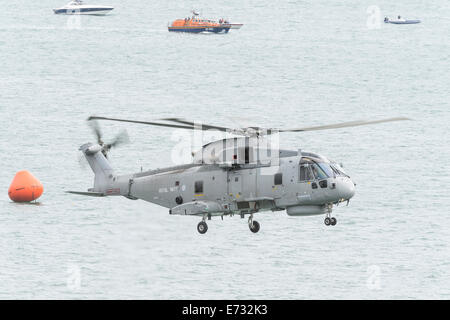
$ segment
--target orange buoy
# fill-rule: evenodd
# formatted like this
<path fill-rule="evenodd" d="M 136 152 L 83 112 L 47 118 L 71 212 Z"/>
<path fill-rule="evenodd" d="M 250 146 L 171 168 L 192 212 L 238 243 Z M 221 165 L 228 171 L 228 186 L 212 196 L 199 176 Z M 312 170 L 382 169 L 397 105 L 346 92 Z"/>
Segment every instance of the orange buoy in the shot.
<path fill-rule="evenodd" d="M 16 173 L 16 174 L 9 188 L 8 194 L 11 200 L 15 202 L 30 202 L 37 199 L 42 195 L 43 191 L 43 187 L 42 183 L 29 172 L 24 170 Z"/>

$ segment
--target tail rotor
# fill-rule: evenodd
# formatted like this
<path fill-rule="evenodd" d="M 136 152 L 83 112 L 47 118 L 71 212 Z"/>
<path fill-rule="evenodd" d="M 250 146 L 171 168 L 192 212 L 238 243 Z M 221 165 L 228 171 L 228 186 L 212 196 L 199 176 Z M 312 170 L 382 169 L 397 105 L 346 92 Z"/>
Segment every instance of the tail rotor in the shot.
<path fill-rule="evenodd" d="M 123 130 L 117 134 L 113 140 L 111 142 L 105 143 L 103 139 L 103 135 L 99 124 L 97 120 L 89 120 L 88 118 L 88 124 L 89 126 L 92 130 L 97 140 L 98 146 L 99 144 L 102 148 L 102 152 L 106 159 L 107 157 L 108 159 L 108 154 L 111 149 L 117 147 L 121 145 L 128 144 L 130 141 L 129 136 L 126 130 Z"/>

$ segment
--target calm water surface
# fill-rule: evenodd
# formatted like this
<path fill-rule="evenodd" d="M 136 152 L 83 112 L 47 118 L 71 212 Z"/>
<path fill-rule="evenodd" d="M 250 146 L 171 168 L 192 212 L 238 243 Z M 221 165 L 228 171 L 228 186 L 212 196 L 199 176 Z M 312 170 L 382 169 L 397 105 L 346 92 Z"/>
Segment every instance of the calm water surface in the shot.
<path fill-rule="evenodd" d="M 450 298 L 449 201 L 449 55 L 450 6 L 447 1 L 319 1 L 195 1 L 101 1 L 116 7 L 110 16 L 73 18 L 54 15 L 51 9 L 65 5 L 64 1 L 48 0 L 34 2 L 19 0 L 4 3 L 0 12 L 0 224 L 0 298 L 62 299 L 219 299 L 223 298 L 318 299 Z M 334 212 L 339 224 L 333 228 L 325 227 L 322 216 L 290 217 L 284 212 L 260 213 L 261 232 L 252 235 L 245 221 L 237 217 L 211 220 L 206 236 L 196 233 L 198 218 L 169 216 L 168 210 L 149 203 L 121 198 L 84 198 L 63 193 L 67 190 L 85 190 L 93 185 L 92 171 L 78 166 L 78 146 L 94 139 L 84 120 L 91 114 L 147 120 L 174 116 L 231 126 L 240 123 L 277 127 L 299 127 L 403 115 L 415 119 L 411 121 L 329 131 L 283 134 L 281 147 L 314 151 L 341 162 L 357 184 L 357 193 L 348 206 L 338 207 Z M 111 152 L 111 163 L 119 174 L 171 165 L 171 152 L 177 143 L 170 129 L 102 122 L 107 139 L 126 127 L 133 143 Z M 246 25 L 225 35 L 167 33 L 167 22 L 188 15 L 193 6 L 201 10 L 204 16 L 215 18 L 223 16 Z M 44 183 L 45 191 L 37 206 L 11 203 L 6 192 L 16 170 L 28 169 Z M 422 19 L 422 24 L 403 26 L 381 24 L 379 29 L 367 28 L 367 7 L 376 4 L 381 11 L 379 17 L 398 15 Z"/>

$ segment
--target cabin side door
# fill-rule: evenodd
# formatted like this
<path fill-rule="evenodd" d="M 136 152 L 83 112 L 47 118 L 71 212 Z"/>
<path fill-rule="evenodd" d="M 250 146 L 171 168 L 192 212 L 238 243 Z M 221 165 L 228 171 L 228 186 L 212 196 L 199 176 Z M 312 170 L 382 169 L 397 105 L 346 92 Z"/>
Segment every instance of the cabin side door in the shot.
<path fill-rule="evenodd" d="M 241 201 L 242 197 L 243 183 L 242 185 L 243 180 L 240 171 L 235 171 L 230 170 L 228 173 L 227 184 L 228 182 L 228 197 L 230 201 Z"/>
<path fill-rule="evenodd" d="M 228 173 L 228 194 L 230 201 L 234 201 L 238 202 L 245 201 L 248 199 L 256 198 L 256 169 L 243 169 L 232 171 L 231 169 Z"/>

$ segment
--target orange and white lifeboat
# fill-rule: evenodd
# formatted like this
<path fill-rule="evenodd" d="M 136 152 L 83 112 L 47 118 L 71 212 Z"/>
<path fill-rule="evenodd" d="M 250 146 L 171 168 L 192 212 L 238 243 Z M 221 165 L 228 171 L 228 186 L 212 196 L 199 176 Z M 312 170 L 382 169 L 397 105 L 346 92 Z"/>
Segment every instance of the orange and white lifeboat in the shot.
<path fill-rule="evenodd" d="M 228 33 L 230 29 L 239 29 L 243 24 L 231 24 L 226 21 L 222 18 L 219 22 L 212 20 L 208 19 L 200 18 L 197 12 L 193 11 L 192 17 L 188 17 L 183 19 L 178 19 L 174 21 L 168 26 L 168 30 L 174 32 L 184 32 L 199 33 L 203 32 L 222 33 Z"/>

